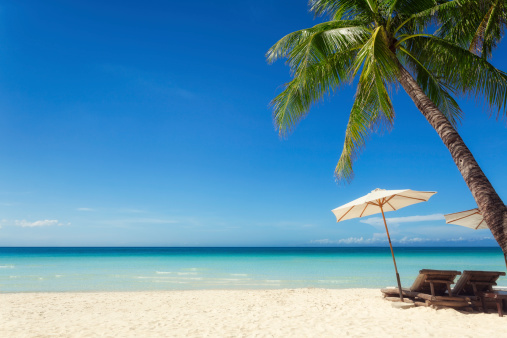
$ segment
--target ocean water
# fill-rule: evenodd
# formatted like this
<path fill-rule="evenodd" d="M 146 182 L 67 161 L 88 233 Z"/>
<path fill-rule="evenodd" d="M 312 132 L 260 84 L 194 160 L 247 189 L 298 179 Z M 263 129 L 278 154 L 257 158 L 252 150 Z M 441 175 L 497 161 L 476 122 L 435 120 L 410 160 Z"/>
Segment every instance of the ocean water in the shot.
<path fill-rule="evenodd" d="M 0 248 L 0 293 L 19 292 L 117 291 L 179 290 L 198 289 L 267 289 L 311 287 L 318 288 L 378 288 L 396 285 L 395 273 L 389 248 L 377 248 Z M 477 270 L 505 271 L 505 262 L 500 248 L 395 248 L 396 261 L 403 285 L 410 286 L 420 269 Z M 507 277 L 500 277 L 498 286 L 507 286 Z"/>

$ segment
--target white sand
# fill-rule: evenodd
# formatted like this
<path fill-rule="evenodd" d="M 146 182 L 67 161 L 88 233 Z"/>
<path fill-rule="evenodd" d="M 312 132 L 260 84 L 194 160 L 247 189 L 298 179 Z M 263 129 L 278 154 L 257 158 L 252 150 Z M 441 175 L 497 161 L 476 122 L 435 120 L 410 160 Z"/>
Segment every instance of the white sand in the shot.
<path fill-rule="evenodd" d="M 484 314 L 480 313 L 466 314 L 450 309 L 437 310 L 421 307 L 402 310 L 392 308 L 391 303 L 383 299 L 379 290 L 365 289 L 331 290 L 327 289 L 292 289 L 286 290 L 219 290 L 148 292 L 71 293 L 46 293 L 0 294 L 0 337 L 225 337 L 340 337 L 344 336 L 365 337 L 507 337 L 507 316 L 500 318 L 497 313 Z"/>

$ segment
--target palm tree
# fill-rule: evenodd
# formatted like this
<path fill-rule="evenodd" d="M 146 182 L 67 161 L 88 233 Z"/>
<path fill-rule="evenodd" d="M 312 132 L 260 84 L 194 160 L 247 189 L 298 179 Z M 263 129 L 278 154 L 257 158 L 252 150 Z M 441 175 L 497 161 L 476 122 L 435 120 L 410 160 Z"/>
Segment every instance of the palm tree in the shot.
<path fill-rule="evenodd" d="M 495 68 L 487 60 L 500 37 L 504 23 L 502 16 L 494 16 L 493 10 L 489 11 L 489 17 L 496 27 L 481 24 L 480 15 L 488 16 L 487 4 L 497 3 L 503 5 L 505 1 L 485 0 L 309 0 L 310 10 L 318 16 L 330 17 L 330 21 L 288 34 L 269 49 L 267 56 L 269 63 L 285 57 L 293 78 L 272 101 L 274 122 L 281 136 L 286 136 L 308 112 L 311 106 L 325 95 L 333 92 L 345 83 L 350 83 L 358 76 L 356 93 L 346 128 L 343 150 L 335 170 L 336 179 L 350 181 L 353 177 L 352 163 L 360 153 L 370 133 L 392 128 L 395 115 L 392 103 L 392 88 L 400 84 L 443 141 L 465 181 L 497 242 L 507 254 L 507 209 L 456 130 L 456 125 L 463 113 L 453 96 L 460 95 L 481 100 L 498 117 L 507 117 L 507 74 Z M 479 2 L 486 5 L 477 8 L 472 5 Z M 464 35 L 460 36 L 458 27 Z"/>

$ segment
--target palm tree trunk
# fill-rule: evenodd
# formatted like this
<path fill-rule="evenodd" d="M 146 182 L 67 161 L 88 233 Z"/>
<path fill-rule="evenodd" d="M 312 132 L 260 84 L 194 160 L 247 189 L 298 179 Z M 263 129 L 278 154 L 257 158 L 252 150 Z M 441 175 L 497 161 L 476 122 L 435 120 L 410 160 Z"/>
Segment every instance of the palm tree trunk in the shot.
<path fill-rule="evenodd" d="M 417 107 L 436 131 L 451 154 L 454 161 L 472 194 L 484 218 L 494 237 L 499 244 L 505 254 L 507 254 L 507 208 L 504 204 L 479 166 L 473 156 L 456 130 L 434 103 L 429 99 L 408 71 L 400 65 L 400 71 L 398 79 L 404 89 L 414 102 Z"/>

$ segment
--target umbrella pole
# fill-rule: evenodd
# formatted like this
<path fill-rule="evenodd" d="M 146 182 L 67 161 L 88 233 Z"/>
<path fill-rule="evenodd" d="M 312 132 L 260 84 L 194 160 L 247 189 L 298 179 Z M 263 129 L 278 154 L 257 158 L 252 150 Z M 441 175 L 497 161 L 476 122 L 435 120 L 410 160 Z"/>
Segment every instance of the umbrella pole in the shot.
<path fill-rule="evenodd" d="M 399 273 L 398 272 L 394 254 L 392 245 L 389 233 L 384 214 L 383 210 L 382 205 L 383 204 L 379 203 L 386 231 L 389 243 L 392 256 L 395 269 L 396 275 L 399 291 L 401 301 L 403 301 L 403 297 L 402 290 Z"/>
<path fill-rule="evenodd" d="M 506 265 L 507 268 L 507 255 L 505 252 L 504 254 L 504 258 Z"/>

